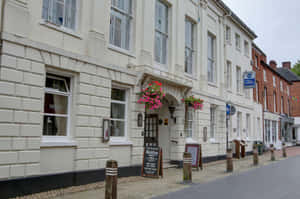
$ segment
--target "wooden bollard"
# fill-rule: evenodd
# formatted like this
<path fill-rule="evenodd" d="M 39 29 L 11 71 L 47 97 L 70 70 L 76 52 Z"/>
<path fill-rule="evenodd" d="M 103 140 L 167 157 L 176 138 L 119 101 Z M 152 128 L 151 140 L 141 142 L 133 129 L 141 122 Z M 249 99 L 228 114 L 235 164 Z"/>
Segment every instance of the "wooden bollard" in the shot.
<path fill-rule="evenodd" d="M 270 145 L 271 161 L 275 161 L 275 151 L 274 153 L 275 150 L 273 144 Z"/>
<path fill-rule="evenodd" d="M 106 177 L 105 194 L 105 199 L 117 199 L 117 184 L 118 170 L 118 166 L 117 161 L 113 160 L 108 160 L 106 163 Z"/>
<path fill-rule="evenodd" d="M 183 154 L 183 183 L 186 184 L 192 183 L 192 158 L 191 153 L 185 152 Z"/>
<path fill-rule="evenodd" d="M 287 156 L 285 143 L 283 141 L 282 146 L 282 154 L 285 159 Z"/>
<path fill-rule="evenodd" d="M 232 155 L 233 157 L 232 153 L 232 149 L 227 149 L 227 157 L 226 155 L 227 163 L 227 172 L 233 172 L 233 160 Z"/>
<path fill-rule="evenodd" d="M 253 163 L 255 166 L 259 164 L 258 149 L 258 147 L 255 143 L 253 146 Z"/>

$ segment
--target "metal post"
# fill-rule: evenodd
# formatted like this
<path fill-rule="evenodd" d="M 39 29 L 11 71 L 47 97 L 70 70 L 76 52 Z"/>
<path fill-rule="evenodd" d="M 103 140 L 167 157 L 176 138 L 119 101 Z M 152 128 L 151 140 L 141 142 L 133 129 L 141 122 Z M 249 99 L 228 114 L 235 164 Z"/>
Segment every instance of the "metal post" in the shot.
<path fill-rule="evenodd" d="M 258 148 L 257 144 L 254 144 L 253 147 L 253 163 L 255 166 L 259 164 L 258 149 Z"/>
<path fill-rule="evenodd" d="M 229 123 L 228 125 L 229 119 L 230 116 L 228 115 L 226 115 L 226 151 L 227 151 L 229 147 L 228 146 L 228 141 L 229 137 L 228 139 L 229 135 L 229 131 L 228 129 Z"/>
<path fill-rule="evenodd" d="M 227 172 L 233 172 L 233 161 L 232 158 L 233 160 L 232 155 L 232 149 L 230 148 L 228 149 L 227 150 Z"/>
<path fill-rule="evenodd" d="M 275 151 L 273 144 L 270 145 L 271 161 L 275 161 L 275 155 L 274 151 Z"/>
<path fill-rule="evenodd" d="M 118 169 L 118 165 L 117 161 L 113 160 L 108 160 L 106 163 L 106 176 L 105 193 L 105 199 L 117 199 L 117 181 Z"/>
<path fill-rule="evenodd" d="M 183 154 L 183 183 L 186 184 L 192 183 L 192 158 L 191 153 L 185 152 Z"/>
<path fill-rule="evenodd" d="M 283 141 L 282 146 L 282 154 L 285 159 L 287 156 L 285 143 Z"/>

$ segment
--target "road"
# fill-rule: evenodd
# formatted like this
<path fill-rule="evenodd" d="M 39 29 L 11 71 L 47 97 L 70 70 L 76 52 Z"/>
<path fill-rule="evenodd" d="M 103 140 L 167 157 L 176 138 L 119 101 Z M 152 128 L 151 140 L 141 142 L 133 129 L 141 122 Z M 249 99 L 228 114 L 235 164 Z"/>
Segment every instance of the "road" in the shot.
<path fill-rule="evenodd" d="M 295 156 L 282 161 L 279 161 L 269 165 L 251 170 L 247 172 L 239 174 L 235 174 L 206 184 L 195 184 L 188 188 L 162 196 L 154 198 L 157 199 L 230 199 L 300 199 L 300 156 Z"/>

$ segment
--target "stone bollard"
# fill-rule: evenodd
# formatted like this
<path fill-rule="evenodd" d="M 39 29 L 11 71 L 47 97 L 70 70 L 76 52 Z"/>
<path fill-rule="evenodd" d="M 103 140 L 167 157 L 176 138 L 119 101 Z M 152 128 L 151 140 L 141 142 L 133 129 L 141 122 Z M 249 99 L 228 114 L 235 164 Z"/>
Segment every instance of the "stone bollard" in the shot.
<path fill-rule="evenodd" d="M 232 149 L 227 149 L 227 172 L 233 172 L 233 160 Z"/>
<path fill-rule="evenodd" d="M 183 183 L 186 184 L 192 183 L 192 158 L 191 153 L 185 152 L 183 154 Z"/>
<path fill-rule="evenodd" d="M 271 161 L 275 161 L 275 150 L 273 144 L 270 145 Z"/>
<path fill-rule="evenodd" d="M 259 164 L 258 148 L 258 147 L 255 143 L 253 146 L 253 163 L 255 166 Z"/>
<path fill-rule="evenodd" d="M 285 143 L 283 141 L 282 146 L 282 154 L 285 159 L 287 156 Z"/>
<path fill-rule="evenodd" d="M 118 169 L 118 165 L 117 161 L 113 160 L 108 160 L 106 163 L 106 176 L 105 193 L 105 199 L 117 199 L 117 187 Z"/>

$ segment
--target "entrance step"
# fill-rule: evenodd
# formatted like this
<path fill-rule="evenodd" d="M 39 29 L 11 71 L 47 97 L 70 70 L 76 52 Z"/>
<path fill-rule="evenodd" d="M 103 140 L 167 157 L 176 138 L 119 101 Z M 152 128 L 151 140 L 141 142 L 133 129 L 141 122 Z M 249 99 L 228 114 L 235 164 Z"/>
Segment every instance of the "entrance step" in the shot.
<path fill-rule="evenodd" d="M 163 162 L 163 169 L 174 168 L 178 167 L 176 166 L 178 165 L 172 164 L 171 164 L 168 162 Z"/>

